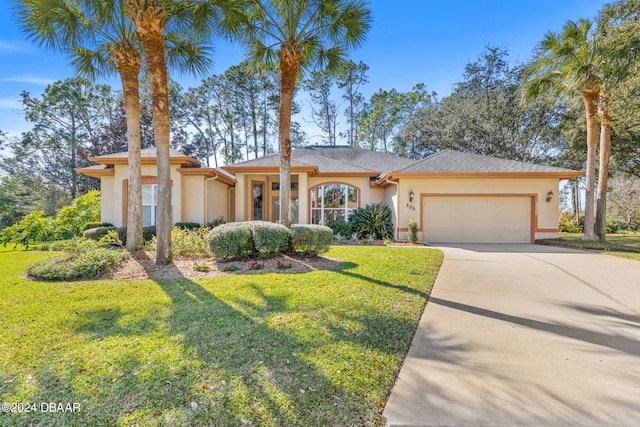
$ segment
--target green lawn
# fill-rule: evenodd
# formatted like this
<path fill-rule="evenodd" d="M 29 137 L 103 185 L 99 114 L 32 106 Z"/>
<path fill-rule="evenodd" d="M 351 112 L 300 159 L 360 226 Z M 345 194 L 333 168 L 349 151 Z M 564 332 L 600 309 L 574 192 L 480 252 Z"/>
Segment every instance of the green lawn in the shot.
<path fill-rule="evenodd" d="M 593 241 L 586 241 L 582 240 L 583 234 L 573 233 L 561 233 L 560 239 L 546 239 L 537 242 L 541 244 L 578 249 L 595 251 L 615 256 L 637 260 L 640 260 L 640 233 L 614 234 L 607 234 L 605 242 Z"/>
<path fill-rule="evenodd" d="M 365 247 L 333 247 L 327 255 L 344 261 L 334 270 L 294 274 L 232 275 L 204 280 L 154 281 L 81 281 L 68 283 L 32 282 L 23 277 L 26 264 L 50 254 L 30 251 L 0 250 L 0 401 L 15 403 L 35 403 L 38 411 L 26 413 L 0 413 L 0 425 L 97 425 L 230 426 L 243 425 L 276 426 L 334 426 L 373 425 L 380 422 L 379 415 L 402 362 L 442 260 L 441 252 L 423 248 Z M 80 413 L 40 413 L 41 402 L 80 403 Z"/>

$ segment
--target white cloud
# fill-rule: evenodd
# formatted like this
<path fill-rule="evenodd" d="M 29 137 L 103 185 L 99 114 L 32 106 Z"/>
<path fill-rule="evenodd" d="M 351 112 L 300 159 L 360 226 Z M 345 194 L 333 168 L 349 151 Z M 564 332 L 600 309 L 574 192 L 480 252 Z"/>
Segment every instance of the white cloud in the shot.
<path fill-rule="evenodd" d="M 8 77 L 0 79 L 0 81 L 4 82 L 23 83 L 45 86 L 52 84 L 55 80 L 51 79 L 35 77 Z"/>
<path fill-rule="evenodd" d="M 9 42 L 0 40 L 0 52 L 22 52 L 26 51 L 25 46 L 23 42 L 18 43 L 14 42 Z"/>
<path fill-rule="evenodd" d="M 22 109 L 22 104 L 20 98 L 0 98 L 0 109 Z"/>

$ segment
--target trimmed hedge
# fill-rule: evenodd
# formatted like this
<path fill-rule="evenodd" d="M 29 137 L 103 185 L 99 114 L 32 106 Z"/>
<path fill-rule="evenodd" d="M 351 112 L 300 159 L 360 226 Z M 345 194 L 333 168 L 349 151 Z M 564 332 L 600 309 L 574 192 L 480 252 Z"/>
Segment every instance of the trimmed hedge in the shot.
<path fill-rule="evenodd" d="M 196 230 L 202 227 L 201 226 L 200 224 L 195 222 L 178 222 L 174 224 L 174 227 L 177 228 L 184 230 Z"/>
<path fill-rule="evenodd" d="M 293 225 L 291 228 L 292 233 L 291 240 L 291 247 L 293 251 L 303 254 L 303 255 L 314 256 L 321 252 L 325 252 L 330 248 L 333 237 L 333 233 L 332 229 L 326 226 L 316 225 L 310 224 L 312 225 Z"/>
<path fill-rule="evenodd" d="M 273 256 L 289 250 L 292 231 L 284 225 L 269 222 L 259 221 L 255 221 L 250 224 L 252 224 L 252 228 L 254 247 L 256 251 L 263 255 L 269 256 Z"/>
<path fill-rule="evenodd" d="M 109 231 L 116 230 L 116 227 L 110 226 L 99 226 L 101 227 L 91 228 L 86 230 L 82 232 L 83 237 L 93 240 L 97 241 L 106 235 Z"/>
<path fill-rule="evenodd" d="M 152 241 L 150 240 L 156 236 L 156 226 L 149 226 L 147 227 L 143 227 L 143 238 L 144 242 Z M 120 227 L 115 229 L 118 234 L 118 238 L 122 243 L 123 245 L 126 244 L 127 227 Z"/>
<path fill-rule="evenodd" d="M 89 229 L 92 229 L 102 227 L 113 227 L 113 224 L 105 222 L 88 222 L 83 225 L 82 232 L 83 230 L 83 232 Z"/>
<path fill-rule="evenodd" d="M 210 249 L 216 259 L 223 261 L 245 258 L 251 256 L 254 252 L 254 247 L 252 227 L 251 222 L 238 222 L 236 223 L 229 223 L 223 224 L 213 229 L 208 235 L 207 240 Z"/>

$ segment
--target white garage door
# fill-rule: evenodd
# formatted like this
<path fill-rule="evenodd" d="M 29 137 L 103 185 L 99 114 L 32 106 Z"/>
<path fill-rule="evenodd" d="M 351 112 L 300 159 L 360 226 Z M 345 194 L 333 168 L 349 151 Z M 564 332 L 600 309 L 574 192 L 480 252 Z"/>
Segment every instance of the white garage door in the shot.
<path fill-rule="evenodd" d="M 531 197 L 459 196 L 441 197 L 429 196 L 423 199 L 422 213 L 423 241 L 430 242 L 490 243 L 529 243 L 531 239 Z"/>

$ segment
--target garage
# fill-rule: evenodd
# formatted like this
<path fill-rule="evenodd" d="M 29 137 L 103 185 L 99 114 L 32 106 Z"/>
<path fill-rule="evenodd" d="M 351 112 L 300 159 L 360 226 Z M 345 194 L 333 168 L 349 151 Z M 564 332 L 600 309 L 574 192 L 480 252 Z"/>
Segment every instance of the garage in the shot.
<path fill-rule="evenodd" d="M 422 197 L 422 222 L 423 238 L 424 242 L 459 243 L 530 243 L 532 239 L 532 206 L 533 200 L 530 195 L 431 195 Z"/>

